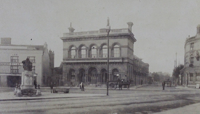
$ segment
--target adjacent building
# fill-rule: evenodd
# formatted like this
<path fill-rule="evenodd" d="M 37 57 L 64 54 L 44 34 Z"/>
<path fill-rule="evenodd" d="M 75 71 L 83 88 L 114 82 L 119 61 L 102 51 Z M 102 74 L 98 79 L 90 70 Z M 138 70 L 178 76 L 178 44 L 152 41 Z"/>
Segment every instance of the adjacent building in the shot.
<path fill-rule="evenodd" d="M 50 75 L 51 77 L 51 66 L 53 69 L 54 58 L 54 54 L 52 51 L 48 51 L 48 48 L 46 43 L 43 45 L 15 45 L 11 43 L 11 38 L 1 38 L 0 51 L 0 86 L 6 86 L 11 87 L 15 86 L 16 83 L 21 83 L 21 74 L 23 70 L 22 61 L 26 59 L 28 57 L 32 63 L 33 65 L 32 70 L 37 76 L 36 81 L 37 79 L 37 84 L 44 86 L 47 84 L 49 77 Z"/>
<path fill-rule="evenodd" d="M 109 80 L 115 80 L 119 77 L 129 80 L 132 80 L 133 84 L 141 84 L 147 83 L 147 78 L 149 70 L 149 64 L 145 63 L 139 58 L 134 55 L 134 44 L 136 40 L 132 31 L 133 22 L 128 22 L 128 27 L 123 29 L 111 29 L 109 34 L 107 37 L 107 32 L 104 28 L 96 31 L 74 32 L 75 29 L 71 26 L 69 28 L 69 33 L 64 33 L 61 39 L 63 42 L 63 59 L 62 63 L 63 81 L 66 84 L 73 84 L 75 85 L 82 82 L 89 84 L 105 84 L 109 78 Z M 107 55 L 108 57 L 107 49 L 109 49 L 109 71 L 107 71 Z M 107 39 L 109 36 L 110 42 L 108 46 Z M 107 72 L 109 73 L 109 77 L 108 76 Z"/>
<path fill-rule="evenodd" d="M 181 81 L 183 81 L 183 84 L 190 86 L 197 84 L 200 84 L 200 54 L 199 56 L 200 50 L 200 25 L 198 25 L 197 28 L 197 33 L 196 35 L 192 37 L 188 37 L 186 40 L 184 48 L 185 48 L 184 64 L 184 68 L 182 70 L 183 78 L 181 78 Z"/>

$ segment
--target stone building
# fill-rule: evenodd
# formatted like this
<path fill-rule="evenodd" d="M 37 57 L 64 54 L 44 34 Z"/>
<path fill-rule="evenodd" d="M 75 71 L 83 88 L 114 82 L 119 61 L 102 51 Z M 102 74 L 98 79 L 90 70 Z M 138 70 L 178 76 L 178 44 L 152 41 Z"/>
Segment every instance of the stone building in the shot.
<path fill-rule="evenodd" d="M 128 22 L 128 28 L 120 29 L 111 29 L 109 34 L 107 37 L 107 32 L 105 28 L 96 31 L 78 32 L 74 32 L 75 29 L 70 25 L 69 29 L 69 33 L 64 33 L 61 39 L 63 42 L 63 79 L 65 83 L 77 84 L 81 82 L 92 84 L 105 84 L 107 80 L 117 80 L 118 77 L 128 80 L 132 80 L 135 85 L 135 82 L 140 83 L 146 83 L 146 79 L 149 71 L 149 64 L 145 63 L 139 58 L 134 55 L 134 44 L 136 40 L 132 31 L 133 22 Z M 109 76 L 108 78 L 107 71 L 107 48 L 109 51 Z M 107 40 L 108 36 L 110 41 L 108 48 Z"/>
<path fill-rule="evenodd" d="M 185 48 L 184 63 L 184 68 L 182 70 L 182 76 L 181 80 L 183 83 L 184 84 L 189 86 L 193 86 L 197 84 L 200 84 L 200 54 L 199 56 L 200 50 L 200 25 L 198 25 L 197 28 L 197 33 L 196 35 L 192 37 L 188 37 L 186 40 L 184 48 Z"/>
<path fill-rule="evenodd" d="M 50 62 L 48 48 L 46 43 L 43 45 L 17 45 L 11 44 L 11 38 L 1 38 L 0 51 L 0 86 L 15 86 L 16 83 L 21 83 L 21 74 L 23 70 L 23 66 L 22 61 L 29 57 L 29 58 L 33 65 L 32 70 L 37 76 L 36 81 L 37 79 L 37 84 L 44 86 L 50 75 L 51 77 Z M 54 54 L 51 54 L 51 56 L 54 56 Z M 54 62 L 54 60 L 51 61 Z"/>

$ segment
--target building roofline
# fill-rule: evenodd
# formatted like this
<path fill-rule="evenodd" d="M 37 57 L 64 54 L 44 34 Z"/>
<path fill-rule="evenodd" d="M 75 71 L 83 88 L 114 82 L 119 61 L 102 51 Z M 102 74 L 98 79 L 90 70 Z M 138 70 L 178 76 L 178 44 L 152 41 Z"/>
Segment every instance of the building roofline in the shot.
<path fill-rule="evenodd" d="M 80 38 L 91 37 L 106 36 L 107 36 L 107 33 L 105 28 L 102 29 L 94 31 L 84 31 L 80 32 L 66 33 L 63 34 L 63 37 L 61 37 L 61 40 L 64 40 L 70 38 Z M 111 29 L 109 35 L 109 36 L 124 35 L 129 35 L 134 39 L 134 43 L 136 40 L 133 33 L 127 28 L 122 28 L 124 29 Z"/>

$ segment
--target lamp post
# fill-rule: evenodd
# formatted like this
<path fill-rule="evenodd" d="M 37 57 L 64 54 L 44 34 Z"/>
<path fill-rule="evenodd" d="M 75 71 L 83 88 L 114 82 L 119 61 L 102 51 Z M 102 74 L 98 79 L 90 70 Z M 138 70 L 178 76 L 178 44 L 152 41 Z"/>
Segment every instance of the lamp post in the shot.
<path fill-rule="evenodd" d="M 106 29 L 107 35 L 107 97 L 109 94 L 109 35 L 111 27 L 110 28 L 109 21 L 109 17 L 107 20 L 107 25 Z"/>

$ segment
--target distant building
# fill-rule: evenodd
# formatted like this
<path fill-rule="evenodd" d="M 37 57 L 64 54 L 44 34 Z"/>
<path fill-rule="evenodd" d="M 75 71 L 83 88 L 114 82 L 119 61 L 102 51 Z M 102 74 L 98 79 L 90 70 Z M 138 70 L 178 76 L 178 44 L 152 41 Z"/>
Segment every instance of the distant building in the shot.
<path fill-rule="evenodd" d="M 110 57 L 109 62 L 109 70 L 110 78 L 107 74 L 107 51 L 108 47 L 107 42 L 107 34 L 106 29 L 101 29 L 96 31 L 78 32 L 74 32 L 74 28 L 71 25 L 69 29 L 69 33 L 64 33 L 62 38 L 63 44 L 63 63 L 62 61 L 63 67 L 63 79 L 65 84 L 72 84 L 76 85 L 81 82 L 89 84 L 105 84 L 109 78 L 109 80 L 116 80 L 120 77 L 125 79 L 132 80 L 135 85 L 135 81 L 139 84 L 143 83 L 143 84 L 147 83 L 147 77 L 149 70 L 149 64 L 145 63 L 139 58 L 134 55 L 134 44 L 136 40 L 132 32 L 132 28 L 133 22 L 128 23 L 128 28 L 120 29 L 111 29 L 109 36 L 110 41 L 109 46 L 110 51 L 109 56 Z"/>
<path fill-rule="evenodd" d="M 50 62 L 50 58 L 53 58 L 54 54 L 49 54 L 46 42 L 44 45 L 17 45 L 11 44 L 11 38 L 1 38 L 0 51 L 0 85 L 3 86 L 15 86 L 16 83 L 21 83 L 21 74 L 23 70 L 22 61 L 29 57 L 30 61 L 33 63 L 32 72 L 34 72 L 37 77 L 37 84 L 38 84 L 44 87 L 47 82 L 49 76 L 51 76 L 51 73 L 50 64 L 53 64 L 54 60 L 51 60 Z"/>
<path fill-rule="evenodd" d="M 200 25 L 198 25 L 197 28 L 197 33 L 196 35 L 192 37 L 188 37 L 186 40 L 184 48 L 185 48 L 184 65 L 184 69 L 183 67 L 182 73 L 184 77 L 180 79 L 182 80 L 180 81 L 183 81 L 183 84 L 190 86 L 197 84 L 200 84 L 200 54 L 199 56 L 200 50 Z"/>
<path fill-rule="evenodd" d="M 62 67 L 62 63 L 59 67 L 54 67 L 53 69 L 52 76 L 51 80 L 53 81 L 55 86 L 63 86 L 63 75 L 62 77 L 63 74 L 62 69 L 63 71 Z"/>

